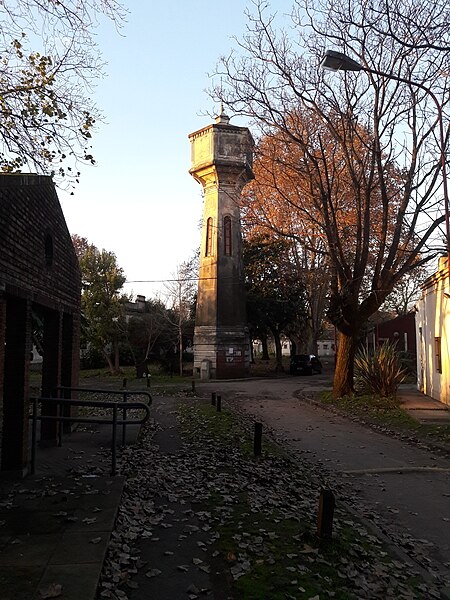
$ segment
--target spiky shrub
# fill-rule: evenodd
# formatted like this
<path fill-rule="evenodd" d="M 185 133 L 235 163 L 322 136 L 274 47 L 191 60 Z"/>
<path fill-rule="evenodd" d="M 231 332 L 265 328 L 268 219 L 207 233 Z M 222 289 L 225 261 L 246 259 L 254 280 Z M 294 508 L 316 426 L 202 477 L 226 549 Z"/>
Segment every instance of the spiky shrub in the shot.
<path fill-rule="evenodd" d="M 384 398 L 395 398 L 399 385 L 404 381 L 407 376 L 407 369 L 402 367 L 395 345 L 385 342 L 375 349 L 373 353 L 368 353 L 365 349 L 360 351 L 355 358 L 355 373 L 357 390 L 365 393 L 376 394 Z"/>

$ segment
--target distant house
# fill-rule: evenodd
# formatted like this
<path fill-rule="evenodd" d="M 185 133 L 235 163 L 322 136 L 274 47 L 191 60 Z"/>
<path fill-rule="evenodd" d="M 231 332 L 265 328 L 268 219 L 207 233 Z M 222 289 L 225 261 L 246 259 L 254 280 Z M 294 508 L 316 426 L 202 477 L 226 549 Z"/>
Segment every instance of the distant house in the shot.
<path fill-rule="evenodd" d="M 416 323 L 417 344 L 418 350 L 417 360 L 418 388 L 424 393 L 450 406 L 450 275 L 447 257 L 441 257 L 437 272 L 428 278 L 421 286 L 421 296 L 416 305 L 417 312 Z"/>
<path fill-rule="evenodd" d="M 388 342 L 395 345 L 398 352 L 403 352 L 415 356 L 417 351 L 416 340 L 416 335 L 415 312 L 412 312 L 405 315 L 402 315 L 374 324 L 373 328 L 368 337 L 371 346 L 379 346 L 385 342 Z"/>
<path fill-rule="evenodd" d="M 137 295 L 135 301 L 126 301 L 124 305 L 125 311 L 125 316 L 127 323 L 131 317 L 139 316 L 145 312 L 146 308 L 146 297 L 143 295 Z"/>
<path fill-rule="evenodd" d="M 336 352 L 336 343 L 337 333 L 334 327 L 335 326 L 325 325 L 323 332 L 319 339 L 317 341 L 317 353 L 319 357 L 328 357 L 335 356 Z"/>

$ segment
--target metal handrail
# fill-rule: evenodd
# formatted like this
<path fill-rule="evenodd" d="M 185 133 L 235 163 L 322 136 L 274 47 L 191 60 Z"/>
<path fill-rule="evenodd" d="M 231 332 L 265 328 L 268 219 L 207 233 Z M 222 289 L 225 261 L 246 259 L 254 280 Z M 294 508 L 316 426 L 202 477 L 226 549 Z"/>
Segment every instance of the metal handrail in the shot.
<path fill-rule="evenodd" d="M 111 475 L 116 475 L 116 462 L 117 456 L 116 452 L 117 438 L 117 425 L 143 424 L 149 419 L 150 413 L 150 409 L 148 405 L 142 402 L 117 402 L 78 400 L 67 398 L 52 398 L 34 397 L 29 399 L 32 404 L 32 415 L 29 417 L 32 421 L 31 475 L 35 473 L 37 434 L 37 421 L 56 421 L 61 424 L 65 422 L 91 423 L 108 424 L 112 425 L 112 464 Z M 93 408 L 108 408 L 113 410 L 112 419 L 62 416 L 60 414 L 54 415 L 37 415 L 37 402 L 45 402 L 57 404 L 57 410 L 61 411 L 62 406 L 85 406 Z M 140 419 L 126 419 L 126 411 L 129 409 L 137 409 L 145 411 L 145 415 Z M 117 417 L 119 408 L 122 408 L 123 414 L 123 418 L 119 421 Z M 62 445 L 62 434 L 59 430 L 59 445 Z"/>
<path fill-rule="evenodd" d="M 148 397 L 148 405 L 152 405 L 152 398 L 150 393 L 142 391 L 133 391 L 125 389 L 119 390 L 114 390 L 100 389 L 76 387 L 61 386 L 57 386 L 55 389 L 59 397 L 59 392 L 69 391 L 94 393 L 99 394 L 118 395 L 122 395 L 124 403 L 126 403 L 129 395 L 136 396 L 140 395 Z M 125 446 L 126 432 L 126 424 L 123 424 L 122 429 L 122 445 Z M 123 419 L 126 420 L 126 412 L 123 408 Z M 58 437 L 61 439 L 61 432 Z M 61 422 L 60 427 L 63 426 Z"/>

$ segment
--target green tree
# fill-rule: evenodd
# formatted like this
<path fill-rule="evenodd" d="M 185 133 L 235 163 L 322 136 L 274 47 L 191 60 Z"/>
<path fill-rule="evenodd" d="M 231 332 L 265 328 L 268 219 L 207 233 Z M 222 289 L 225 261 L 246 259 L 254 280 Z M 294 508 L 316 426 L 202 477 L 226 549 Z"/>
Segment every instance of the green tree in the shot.
<path fill-rule="evenodd" d="M 288 328 L 306 318 L 305 295 L 304 287 L 297 274 L 292 267 L 291 252 L 291 246 L 287 240 L 283 239 L 276 240 L 265 234 L 259 234 L 251 238 L 244 240 L 243 249 L 247 302 L 247 311 L 251 328 L 255 332 L 264 335 L 267 330 L 271 331 L 275 344 L 277 370 L 282 370 L 282 357 L 281 334 L 288 333 Z"/>
<path fill-rule="evenodd" d="M 125 325 L 124 318 L 123 297 L 120 292 L 126 280 L 123 270 L 118 266 L 115 254 L 105 250 L 101 250 L 90 244 L 79 259 L 82 276 L 82 295 L 81 304 L 83 316 L 84 334 L 88 343 L 103 353 L 112 374 L 120 372 L 119 357 L 119 341 Z"/>
<path fill-rule="evenodd" d="M 0 3 L 0 38 L 0 170 L 10 173 L 32 165 L 38 172 L 55 174 L 61 179 L 74 182 L 79 176 L 77 162 L 94 163 L 90 143 L 94 125 L 100 114 L 89 97 L 93 86 L 104 71 L 93 32 L 102 15 L 120 26 L 125 13 L 116 0 L 63 0 L 42 2 L 38 0 L 5 0 Z"/>
<path fill-rule="evenodd" d="M 126 323 L 125 336 L 135 364 L 137 377 L 142 377 L 146 370 L 147 362 L 152 354 L 157 350 L 158 354 L 165 353 L 171 349 L 176 341 L 177 335 L 176 328 L 170 322 L 169 312 L 165 306 L 160 300 L 146 300 L 144 312 L 130 318 Z"/>

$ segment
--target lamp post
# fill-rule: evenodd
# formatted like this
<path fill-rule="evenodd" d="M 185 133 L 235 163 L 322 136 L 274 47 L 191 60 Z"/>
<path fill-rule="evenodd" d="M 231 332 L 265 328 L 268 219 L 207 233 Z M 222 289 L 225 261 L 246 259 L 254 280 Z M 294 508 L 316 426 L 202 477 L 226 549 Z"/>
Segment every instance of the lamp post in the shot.
<path fill-rule="evenodd" d="M 420 88 L 428 94 L 433 100 L 436 106 L 438 114 L 440 145 L 440 157 L 443 181 L 444 207 L 446 230 L 447 266 L 450 282 L 450 226 L 449 207 L 445 152 L 444 132 L 442 108 L 435 94 L 427 87 L 421 83 L 373 69 L 362 65 L 344 54 L 333 50 L 329 50 L 325 52 L 320 65 L 323 69 L 334 71 L 363 71 L 388 78 L 397 81 Z"/>

